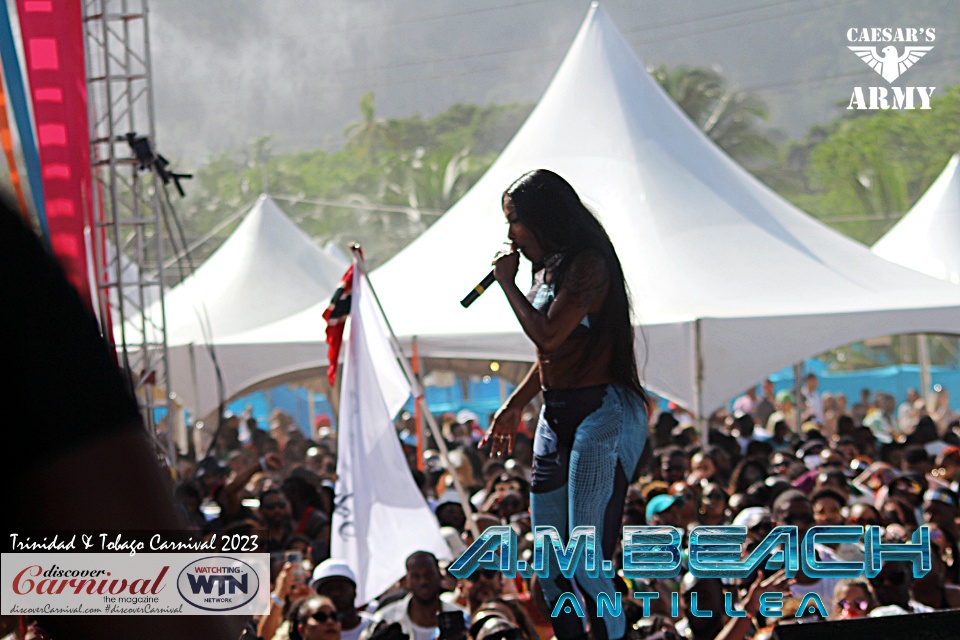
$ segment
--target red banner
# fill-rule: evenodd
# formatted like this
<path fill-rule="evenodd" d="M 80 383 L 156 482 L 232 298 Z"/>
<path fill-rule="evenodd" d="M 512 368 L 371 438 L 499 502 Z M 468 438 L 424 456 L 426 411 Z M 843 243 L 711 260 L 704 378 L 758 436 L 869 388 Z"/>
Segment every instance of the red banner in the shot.
<path fill-rule="evenodd" d="M 329 383 L 332 389 L 335 384 L 339 358 L 346 321 L 351 309 L 353 274 L 355 263 L 352 263 L 344 275 L 327 308 L 323 313 L 323 318 L 327 322 L 326 335 L 326 341 L 328 345 L 328 364 L 327 375 Z"/>
<path fill-rule="evenodd" d="M 46 201 L 51 246 L 71 282 L 80 293 L 82 299 L 95 309 L 87 273 L 84 227 L 92 224 L 91 170 L 84 54 L 84 30 L 80 0 L 17 0 L 21 30 L 38 140 L 43 189 Z"/>

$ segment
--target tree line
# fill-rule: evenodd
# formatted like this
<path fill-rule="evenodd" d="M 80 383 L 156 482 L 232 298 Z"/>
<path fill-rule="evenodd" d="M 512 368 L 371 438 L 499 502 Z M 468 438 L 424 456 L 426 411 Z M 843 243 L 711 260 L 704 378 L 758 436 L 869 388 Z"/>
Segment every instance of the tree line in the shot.
<path fill-rule="evenodd" d="M 381 264 L 423 232 L 478 180 L 528 117 L 534 103 L 478 106 L 459 104 L 432 118 L 383 119 L 377 116 L 374 94 L 366 93 L 359 101 L 359 119 L 345 129 L 342 148 L 277 152 L 268 136 L 254 141 L 244 150 L 217 154 L 197 171 L 182 211 L 189 238 L 209 236 L 192 257 L 198 265 L 236 226 L 220 224 L 252 204 L 262 191 L 273 195 L 303 229 L 322 243 L 332 241 L 345 251 L 350 242 L 361 241 L 372 267 Z M 839 109 L 842 115 L 826 125 L 813 126 L 802 140 L 790 140 L 769 126 L 769 111 L 760 96 L 730 87 L 716 71 L 700 68 L 660 66 L 649 71 L 689 118 L 725 152 L 789 202 L 838 231 L 866 245 L 872 245 L 920 198 L 960 146 L 960 86 L 950 87 L 933 98 L 930 110 L 861 112 Z M 841 347 L 825 355 L 835 368 L 844 369 L 915 360 L 912 339 L 892 339 L 882 344 L 862 343 Z M 945 337 L 932 342 L 934 363 L 956 363 L 960 340 Z"/>
<path fill-rule="evenodd" d="M 217 154 L 196 172 L 183 210 L 188 236 L 200 237 L 249 204 L 263 191 L 285 199 L 280 203 L 311 236 L 346 247 L 353 240 L 363 243 L 374 265 L 381 263 L 420 234 L 476 182 L 519 128 L 534 106 L 531 102 L 481 106 L 459 104 L 432 118 L 383 119 L 377 116 L 374 94 L 366 93 L 359 102 L 360 119 L 346 128 L 341 149 L 278 152 L 269 137 L 259 138 L 242 151 Z M 682 67 L 671 69 L 661 66 L 650 72 L 677 104 L 719 147 L 784 198 L 835 229 L 870 246 L 916 202 L 960 146 L 960 86 L 947 89 L 933 98 L 930 110 L 862 112 L 847 112 L 828 124 L 812 127 L 803 140 L 784 140 L 780 133 L 768 127 L 768 108 L 757 95 L 729 87 L 720 74 L 708 69 Z M 200 249 L 199 263 L 232 229 L 228 225 Z"/>

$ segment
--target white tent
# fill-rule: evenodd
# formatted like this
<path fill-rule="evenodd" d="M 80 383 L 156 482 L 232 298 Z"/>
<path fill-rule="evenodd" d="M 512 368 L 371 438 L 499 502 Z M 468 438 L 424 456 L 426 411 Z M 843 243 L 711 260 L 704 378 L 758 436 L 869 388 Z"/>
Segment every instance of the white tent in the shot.
<path fill-rule="evenodd" d="M 954 154 L 937 179 L 906 215 L 873 246 L 872 251 L 879 256 L 901 265 L 956 284 L 960 284 L 960 154 Z"/>
<path fill-rule="evenodd" d="M 522 128 L 482 179 L 425 233 L 371 276 L 396 333 L 416 337 L 422 357 L 530 360 L 534 353 L 497 286 L 465 311 L 457 302 L 489 270 L 492 257 L 506 237 L 500 194 L 515 179 L 532 168 L 550 168 L 566 178 L 601 219 L 614 242 L 628 278 L 636 319 L 646 339 L 638 341 L 643 378 L 651 389 L 703 414 L 754 383 L 767 373 L 837 345 L 872 336 L 914 331 L 953 332 L 960 330 L 960 289 L 877 258 L 865 247 L 832 230 L 787 203 L 736 164 L 703 135 L 661 90 L 603 10 L 594 4 L 550 86 Z"/>
<path fill-rule="evenodd" d="M 326 323 L 322 315 L 329 304 L 336 285 L 328 293 L 313 299 L 315 304 L 290 316 L 247 331 L 218 338 L 216 342 L 216 354 L 225 382 L 225 397 L 228 401 L 237 396 L 261 388 L 268 388 L 284 383 L 313 381 L 324 378 L 328 360 L 325 339 Z M 180 400 L 199 417 L 209 419 L 217 409 L 217 397 L 216 373 L 212 360 L 202 344 L 179 347 L 171 350 L 171 369 L 177 380 L 190 382 L 183 388 L 187 396 Z M 349 265 L 345 263 L 340 270 L 341 277 Z"/>
<path fill-rule="evenodd" d="M 874 245 L 872 250 L 875 254 L 893 262 L 955 284 L 960 284 L 960 155 L 956 154 L 948 161 L 945 169 L 907 214 Z M 926 336 L 920 335 L 916 337 L 920 371 L 920 387 L 925 393 L 930 387 L 930 359 Z"/>
<path fill-rule="evenodd" d="M 346 263 L 320 247 L 279 209 L 275 202 L 262 194 L 230 237 L 190 276 L 165 295 L 167 340 L 170 346 L 204 342 L 204 324 L 216 343 L 220 337 L 255 328 L 301 311 L 334 291 L 346 268 Z"/>
<path fill-rule="evenodd" d="M 167 293 L 164 299 L 171 386 L 182 404 L 197 416 L 204 416 L 216 409 L 218 398 L 216 375 L 208 346 L 213 343 L 223 377 L 225 396 L 228 400 L 259 382 L 302 369 L 319 359 L 315 366 L 323 364 L 325 349 L 321 349 L 325 327 L 322 318 L 315 323 L 307 344 L 298 344 L 282 334 L 273 334 L 273 340 L 252 344 L 232 338 L 297 314 L 321 302 L 325 307 L 349 264 L 319 246 L 281 211 L 269 196 L 261 196 L 231 236 L 190 276 Z M 153 305 L 147 317 L 159 317 L 161 306 Z M 136 323 L 130 323 L 127 333 L 136 332 Z"/>

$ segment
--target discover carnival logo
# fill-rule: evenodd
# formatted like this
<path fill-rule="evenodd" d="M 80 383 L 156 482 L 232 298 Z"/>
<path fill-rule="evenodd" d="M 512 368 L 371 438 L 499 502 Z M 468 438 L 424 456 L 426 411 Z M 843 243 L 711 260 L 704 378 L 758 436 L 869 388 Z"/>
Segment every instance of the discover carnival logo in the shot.
<path fill-rule="evenodd" d="M 137 553 L 133 555 L 117 551 L 110 553 L 71 553 L 57 552 L 0 553 L 0 608 L 3 614 L 94 615 L 266 615 L 270 608 L 269 585 L 269 553 L 237 553 L 230 556 L 202 553 Z"/>
<path fill-rule="evenodd" d="M 240 608 L 253 600 L 259 590 L 259 578 L 255 569 L 245 562 L 234 558 L 215 556 L 196 560 L 185 567 L 180 573 L 177 580 L 177 588 L 182 598 L 194 607 L 208 611 L 228 611 Z"/>
<path fill-rule="evenodd" d="M 853 28 L 847 29 L 846 36 L 848 41 L 855 44 L 847 47 L 890 85 L 934 48 L 931 44 L 936 38 L 935 28 Z M 930 109 L 930 99 L 936 87 L 892 86 L 854 87 L 847 110 L 895 110 Z M 902 50 L 897 46 L 903 42 Z"/>

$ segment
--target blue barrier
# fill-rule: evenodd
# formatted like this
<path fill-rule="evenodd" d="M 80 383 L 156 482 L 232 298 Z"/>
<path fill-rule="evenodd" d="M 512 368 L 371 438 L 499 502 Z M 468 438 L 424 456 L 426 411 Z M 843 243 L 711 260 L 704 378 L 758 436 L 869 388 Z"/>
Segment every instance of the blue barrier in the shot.
<path fill-rule="evenodd" d="M 919 366 L 914 364 L 894 365 L 870 369 L 851 371 L 828 371 L 821 361 L 811 360 L 804 363 L 804 375 L 810 372 L 816 373 L 819 381 L 818 388 L 819 393 L 844 394 L 850 406 L 859 401 L 861 389 L 869 389 L 872 397 L 878 390 L 894 396 L 898 405 L 905 400 L 908 389 L 920 389 L 920 375 Z M 930 366 L 931 384 L 938 384 L 949 390 L 954 390 L 951 400 L 952 406 L 956 407 L 958 394 L 960 390 L 960 369 L 950 367 Z M 794 378 L 791 366 L 769 376 L 775 387 L 775 392 L 794 389 Z"/>
<path fill-rule="evenodd" d="M 904 400 L 908 389 L 920 387 L 919 367 L 915 365 L 896 365 L 857 371 L 830 372 L 820 360 L 809 360 L 804 363 L 803 373 L 815 372 L 819 379 L 819 393 L 842 393 L 847 396 L 849 406 L 858 401 L 861 389 L 868 388 L 872 394 L 879 391 L 894 395 L 898 404 Z M 476 414 L 482 427 L 487 427 L 489 415 L 501 405 L 500 382 L 498 377 L 468 378 L 465 397 L 463 386 L 459 380 L 447 387 L 431 387 L 426 389 L 426 400 L 433 414 L 454 413 L 466 409 Z M 241 415 L 250 405 L 253 415 L 264 429 L 268 428 L 269 416 L 273 409 L 280 408 L 291 416 L 298 427 L 309 437 L 312 430 L 309 420 L 307 390 L 297 387 L 284 386 L 265 391 L 259 391 L 237 399 L 228 405 L 228 411 Z M 960 395 L 960 369 L 947 367 L 931 367 L 931 381 L 955 392 L 951 399 L 955 409 Z M 774 383 L 776 391 L 794 389 L 793 368 L 788 367 L 769 376 Z M 336 418 L 331 405 L 323 394 L 314 394 L 315 415 L 327 414 L 335 427 Z M 414 408 L 412 396 L 403 409 L 412 414 Z M 507 383 L 504 390 L 504 398 L 513 391 L 515 385 Z M 667 400 L 660 399 L 662 408 L 667 409 Z"/>
<path fill-rule="evenodd" d="M 279 409 L 290 415 L 297 427 L 308 437 L 312 437 L 312 425 L 310 424 L 308 390 L 301 388 L 284 385 L 267 390 L 258 391 L 236 399 L 227 405 L 227 410 L 237 415 L 243 414 L 249 408 L 253 417 L 257 419 L 259 428 L 269 430 L 269 419 L 273 409 Z M 336 418 L 332 407 L 324 394 L 314 394 L 314 405 L 315 415 L 328 415 L 332 424 L 336 426 Z"/>

